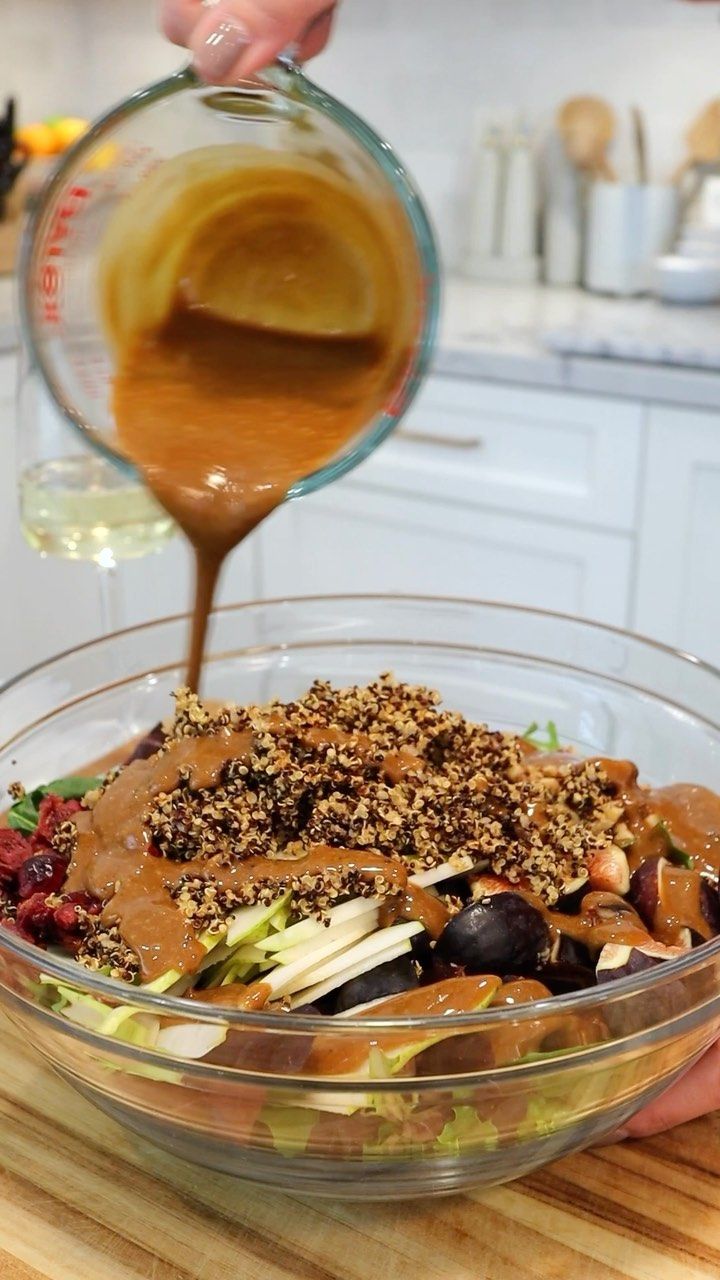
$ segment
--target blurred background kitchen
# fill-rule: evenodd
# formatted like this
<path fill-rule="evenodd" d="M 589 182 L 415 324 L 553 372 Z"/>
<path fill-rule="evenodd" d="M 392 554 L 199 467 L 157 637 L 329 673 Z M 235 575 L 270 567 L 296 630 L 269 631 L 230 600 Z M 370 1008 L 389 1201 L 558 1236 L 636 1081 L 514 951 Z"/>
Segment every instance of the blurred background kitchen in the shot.
<path fill-rule="evenodd" d="M 635 629 L 720 663 L 720 5 L 697 6 L 676 0 L 353 0 L 345 0 L 332 46 L 310 72 L 390 138 L 417 178 L 436 221 L 448 276 L 435 371 L 395 439 L 347 480 L 279 511 L 237 552 L 221 592 L 223 601 L 291 593 L 375 590 L 469 595 L 556 609 Z M 88 119 L 140 85 L 177 68 L 183 57 L 156 34 L 153 0 L 0 0 L 0 119 L 6 97 L 16 102 L 0 124 L 0 574 L 4 594 L 0 678 L 101 631 L 111 615 L 124 625 L 186 608 L 188 571 L 186 547 L 162 530 L 157 553 L 126 561 L 110 534 L 96 564 L 41 554 L 44 518 L 24 473 L 22 537 L 18 496 L 26 464 L 15 456 L 17 329 L 13 312 L 13 265 L 24 209 L 59 151 Z M 114 601 L 108 612 L 106 572 Z"/>

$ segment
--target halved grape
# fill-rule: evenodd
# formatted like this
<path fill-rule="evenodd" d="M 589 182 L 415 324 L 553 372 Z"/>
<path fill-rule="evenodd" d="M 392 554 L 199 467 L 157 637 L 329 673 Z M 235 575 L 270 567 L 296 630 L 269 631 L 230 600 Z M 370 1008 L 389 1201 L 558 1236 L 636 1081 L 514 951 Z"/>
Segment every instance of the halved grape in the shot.
<path fill-rule="evenodd" d="M 337 989 L 336 996 L 335 1011 L 339 1013 L 382 997 L 388 997 L 419 986 L 419 980 L 415 963 L 410 955 L 404 955 L 376 967 L 347 982 Z"/>
<path fill-rule="evenodd" d="M 524 974 L 535 970 L 550 957 L 550 933 L 541 912 L 515 893 L 502 892 L 471 902 L 449 921 L 437 943 L 436 950 L 441 959 L 463 967 L 467 973 Z"/>

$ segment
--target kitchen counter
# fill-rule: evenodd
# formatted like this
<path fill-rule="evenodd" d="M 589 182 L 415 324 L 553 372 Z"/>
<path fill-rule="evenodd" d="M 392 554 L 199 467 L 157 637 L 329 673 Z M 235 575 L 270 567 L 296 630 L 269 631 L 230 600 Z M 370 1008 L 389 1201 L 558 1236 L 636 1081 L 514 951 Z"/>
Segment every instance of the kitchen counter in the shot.
<path fill-rule="evenodd" d="M 582 1276 L 584 1280 L 716 1280 L 720 1267 L 720 1117 L 708 1118 L 651 1141 L 609 1148 L 564 1160 L 519 1182 L 484 1192 L 433 1201 L 360 1205 L 283 1195 L 187 1165 L 143 1144 L 97 1112 L 34 1055 L 4 1017 L 0 1029 L 2 1136 L 0 1140 L 0 1275 L 6 1280 L 213 1280 L 465 1280 L 555 1280 L 559 1276 Z"/>
<path fill-rule="evenodd" d="M 666 307 L 651 299 L 616 299 L 597 297 L 578 289 L 482 284 L 451 278 L 447 282 L 436 364 L 437 372 L 479 379 L 720 409 L 720 306 L 690 308 Z M 636 357 L 619 359 L 611 354 L 614 347 Z M 559 348 L 576 347 L 574 354 L 563 354 Z M 682 359 L 692 361 L 688 366 L 668 362 Z M 600 358 L 594 353 L 601 350 L 610 353 Z"/>

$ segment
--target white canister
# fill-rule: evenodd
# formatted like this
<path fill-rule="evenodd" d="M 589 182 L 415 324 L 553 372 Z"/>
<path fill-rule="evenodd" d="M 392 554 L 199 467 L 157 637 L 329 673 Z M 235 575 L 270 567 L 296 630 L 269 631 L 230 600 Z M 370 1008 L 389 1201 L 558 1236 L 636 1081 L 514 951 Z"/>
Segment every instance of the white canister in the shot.
<path fill-rule="evenodd" d="M 471 257 L 481 259 L 493 257 L 498 251 L 503 187 L 503 169 L 502 138 L 499 130 L 491 126 L 485 134 L 478 147 L 475 161 L 473 189 L 471 197 L 467 247 Z"/>
<path fill-rule="evenodd" d="M 500 232 L 500 257 L 512 262 L 533 260 L 537 247 L 537 183 L 535 162 L 527 133 L 519 132 L 511 141 L 508 151 L 506 181 Z"/>
<path fill-rule="evenodd" d="M 554 132 L 548 140 L 545 155 L 546 189 L 543 222 L 544 264 L 544 279 L 547 284 L 558 286 L 574 286 L 580 283 L 582 265 L 583 223 L 583 205 L 580 178 L 577 170 L 569 161 L 559 137 Z"/>
<path fill-rule="evenodd" d="M 584 279 L 587 288 L 598 293 L 629 296 L 645 293 L 651 288 L 655 258 L 668 251 L 674 237 L 678 213 L 678 194 L 675 186 L 655 184 L 644 185 L 602 182 L 595 182 L 590 193 Z"/>

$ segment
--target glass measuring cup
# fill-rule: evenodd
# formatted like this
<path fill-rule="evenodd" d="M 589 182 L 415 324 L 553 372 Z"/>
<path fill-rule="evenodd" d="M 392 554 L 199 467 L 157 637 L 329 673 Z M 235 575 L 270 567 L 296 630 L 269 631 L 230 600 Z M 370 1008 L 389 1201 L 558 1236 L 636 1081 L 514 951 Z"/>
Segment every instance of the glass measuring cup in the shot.
<path fill-rule="evenodd" d="M 132 474 L 132 467 L 118 449 L 111 403 L 113 360 L 101 325 L 96 256 L 106 225 L 120 201 L 163 160 L 197 148 L 226 143 L 242 143 L 308 155 L 381 196 L 391 210 L 413 250 L 415 317 L 409 361 L 387 404 L 336 458 L 292 487 L 287 497 L 303 495 L 344 474 L 369 454 L 399 422 L 426 371 L 433 344 L 438 306 L 438 261 L 432 230 L 420 197 L 394 151 L 359 117 L 311 83 L 297 67 L 283 60 L 249 82 L 233 88 L 215 88 L 202 84 L 188 68 L 134 95 L 98 121 L 68 155 L 46 187 L 26 233 L 21 264 L 21 310 L 28 357 L 66 419 L 111 460 Z"/>

